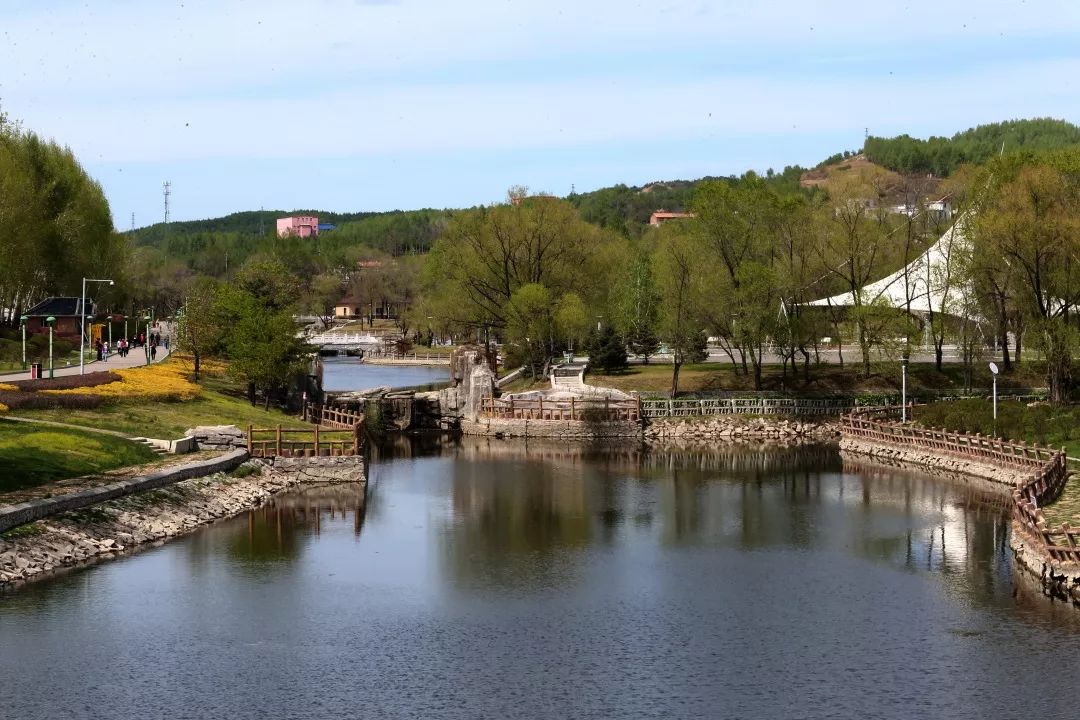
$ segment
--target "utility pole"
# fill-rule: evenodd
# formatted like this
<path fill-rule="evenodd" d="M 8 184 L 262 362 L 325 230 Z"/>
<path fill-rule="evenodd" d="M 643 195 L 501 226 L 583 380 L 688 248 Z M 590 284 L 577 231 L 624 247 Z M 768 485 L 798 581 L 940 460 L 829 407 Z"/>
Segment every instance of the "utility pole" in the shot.
<path fill-rule="evenodd" d="M 169 220 L 170 208 L 171 182 L 166 180 L 163 184 L 164 206 L 164 223 L 168 224 Z"/>
<path fill-rule="evenodd" d="M 133 233 L 135 229 L 135 214 L 133 211 L 131 214 L 131 232 Z"/>

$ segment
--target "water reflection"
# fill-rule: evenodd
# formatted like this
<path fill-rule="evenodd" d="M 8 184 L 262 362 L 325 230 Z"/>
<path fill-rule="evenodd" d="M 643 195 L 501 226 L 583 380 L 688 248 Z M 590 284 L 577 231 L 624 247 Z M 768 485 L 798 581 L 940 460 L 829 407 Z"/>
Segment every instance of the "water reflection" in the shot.
<path fill-rule="evenodd" d="M 1003 504 L 977 487 L 890 469 L 844 463 L 830 446 L 734 446 L 656 451 L 635 444 L 598 446 L 468 439 L 445 445 L 399 438 L 373 450 L 368 487 L 313 488 L 161 548 L 38 585 L 0 601 L 0 715 L 25 718 L 79 716 L 72 708 L 106 708 L 110 717 L 329 717 L 618 717 L 998 717 L 1018 708 L 1043 717 L 1070 717 L 1080 668 L 1065 661 L 1080 635 L 1080 611 L 1043 598 L 1039 588 L 1011 575 Z"/>

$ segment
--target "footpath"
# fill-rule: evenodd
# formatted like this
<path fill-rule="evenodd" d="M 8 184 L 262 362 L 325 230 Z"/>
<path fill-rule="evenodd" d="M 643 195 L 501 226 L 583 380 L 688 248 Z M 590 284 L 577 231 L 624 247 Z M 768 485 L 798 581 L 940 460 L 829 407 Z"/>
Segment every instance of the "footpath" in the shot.
<path fill-rule="evenodd" d="M 142 347 L 132 349 L 126 357 L 122 357 L 114 352 L 106 361 L 91 361 L 85 363 L 86 372 L 96 372 L 139 367 L 148 364 L 144 350 Z M 29 371 L 4 374 L 0 374 L 0 382 L 26 380 L 31 378 Z M 56 367 L 54 373 L 55 377 L 78 375 L 80 368 L 76 365 Z M 159 345 L 154 363 L 164 360 L 171 352 Z M 44 373 L 48 374 L 48 367 L 43 367 Z"/>

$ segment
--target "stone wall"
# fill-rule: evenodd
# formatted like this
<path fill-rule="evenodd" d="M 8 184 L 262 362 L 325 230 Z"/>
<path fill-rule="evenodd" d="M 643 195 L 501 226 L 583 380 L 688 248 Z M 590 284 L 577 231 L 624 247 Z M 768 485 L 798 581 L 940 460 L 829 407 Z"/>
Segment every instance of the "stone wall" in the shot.
<path fill-rule="evenodd" d="M 463 419 L 461 423 L 461 432 L 466 435 L 473 435 L 503 437 L 523 437 L 568 439 L 617 438 L 641 438 L 641 425 L 631 422 L 597 422 L 487 418 L 482 417 L 475 420 Z"/>
<path fill-rule="evenodd" d="M 78 509 L 128 495 L 166 486 L 190 479 L 228 471 L 237 467 L 247 459 L 246 448 L 232 451 L 218 458 L 194 462 L 138 477 L 78 492 L 47 498 L 43 498 L 0 507 L 0 532 L 59 513 Z"/>
<path fill-rule="evenodd" d="M 200 426 L 186 431 L 184 436 L 193 438 L 198 449 L 227 450 L 247 447 L 247 439 L 244 431 L 233 425 L 222 425 L 220 426 Z"/>
<path fill-rule="evenodd" d="M 281 457 L 268 459 L 274 472 L 289 479 L 291 483 L 357 483 L 366 481 L 365 464 L 363 456 L 336 456 L 332 457 L 289 458 Z"/>
<path fill-rule="evenodd" d="M 652 441 L 677 440 L 728 440 L 757 439 L 780 440 L 831 440 L 839 437 L 839 429 L 834 422 L 787 418 L 779 416 L 763 417 L 731 415 L 650 418 L 644 428 L 644 439 Z"/>
<path fill-rule="evenodd" d="M 60 512 L 6 536 L 0 536 L 0 588 L 46 575 L 53 570 L 98 560 L 108 559 L 184 535 L 212 522 L 233 516 L 263 504 L 276 493 L 312 484 L 364 482 L 363 461 L 355 458 L 279 458 L 272 464 L 259 459 L 246 462 L 255 472 L 245 477 L 234 477 L 223 473 L 187 480 L 148 492 L 129 495 L 97 504 L 93 508 Z"/>
<path fill-rule="evenodd" d="M 840 442 L 841 453 L 872 459 L 885 464 L 916 467 L 933 471 L 960 474 L 984 479 L 1003 492 L 1009 492 L 1030 476 L 1032 471 L 977 462 L 969 458 L 919 447 L 905 447 L 895 444 L 872 442 L 858 438 L 844 437 Z"/>

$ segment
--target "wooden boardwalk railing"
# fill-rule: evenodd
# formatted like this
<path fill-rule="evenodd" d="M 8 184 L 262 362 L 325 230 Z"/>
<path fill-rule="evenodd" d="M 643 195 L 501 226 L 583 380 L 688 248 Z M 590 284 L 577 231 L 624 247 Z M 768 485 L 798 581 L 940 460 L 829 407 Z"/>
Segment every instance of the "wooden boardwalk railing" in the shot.
<path fill-rule="evenodd" d="M 248 425 L 247 442 L 248 453 L 252 457 L 302 457 L 325 456 L 353 456 L 361 454 L 363 425 L 362 421 L 348 430 L 337 430 L 325 431 L 316 426 L 310 429 L 287 429 L 278 424 L 275 428 L 257 428 Z"/>
<path fill-rule="evenodd" d="M 877 409 L 854 412 L 844 417 L 841 430 L 843 436 L 902 446 L 920 448 L 1031 473 L 1012 492 L 1011 512 L 1014 530 L 1020 534 L 1045 557 L 1058 563 L 1080 564 L 1080 528 L 1073 528 L 1067 522 L 1056 528 L 1048 527 L 1041 507 L 1057 500 L 1069 479 L 1065 448 L 1059 450 L 987 437 L 980 434 L 971 435 L 903 424 L 887 419 L 894 411 Z"/>
<path fill-rule="evenodd" d="M 575 421 L 613 421 L 636 422 L 641 419 L 641 411 L 638 399 L 621 400 L 601 399 L 574 399 L 566 400 L 524 399 L 517 398 L 499 399 L 489 397 L 482 399 L 480 411 L 483 417 L 503 419 L 517 419 Z"/>
<path fill-rule="evenodd" d="M 705 416 L 743 414 L 809 416 L 837 416 L 850 411 L 854 406 L 854 401 L 842 398 L 804 398 L 733 397 L 729 398 L 709 398 L 641 399 L 642 416 L 648 418 Z"/>
<path fill-rule="evenodd" d="M 312 403 L 308 403 L 304 408 L 303 418 L 307 421 L 325 427 L 345 429 L 350 429 L 363 422 L 365 416 L 361 413 L 341 408 L 331 407 Z"/>

